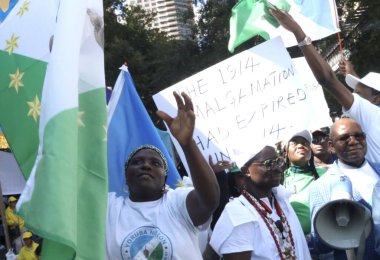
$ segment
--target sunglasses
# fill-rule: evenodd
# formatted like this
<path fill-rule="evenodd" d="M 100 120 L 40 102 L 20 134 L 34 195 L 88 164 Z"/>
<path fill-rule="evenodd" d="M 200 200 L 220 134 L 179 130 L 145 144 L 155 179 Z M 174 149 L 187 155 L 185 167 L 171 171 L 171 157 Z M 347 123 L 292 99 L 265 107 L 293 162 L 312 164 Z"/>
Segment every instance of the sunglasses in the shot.
<path fill-rule="evenodd" d="M 259 163 L 253 163 L 250 165 L 261 165 L 265 167 L 267 171 L 268 170 L 271 170 L 275 168 L 276 167 L 283 168 L 285 166 L 285 162 L 284 158 L 280 157 L 275 158 L 277 159 L 269 159 Z"/>
<path fill-rule="evenodd" d="M 315 144 L 320 144 L 329 140 L 329 137 L 327 136 L 320 135 L 316 136 L 313 136 L 312 143 Z"/>
<path fill-rule="evenodd" d="M 361 141 L 365 140 L 366 136 L 366 135 L 363 131 L 362 133 L 346 134 L 340 136 L 334 139 L 335 141 L 342 142 L 348 142 L 351 137 L 353 137 L 358 141 L 360 142 Z"/>

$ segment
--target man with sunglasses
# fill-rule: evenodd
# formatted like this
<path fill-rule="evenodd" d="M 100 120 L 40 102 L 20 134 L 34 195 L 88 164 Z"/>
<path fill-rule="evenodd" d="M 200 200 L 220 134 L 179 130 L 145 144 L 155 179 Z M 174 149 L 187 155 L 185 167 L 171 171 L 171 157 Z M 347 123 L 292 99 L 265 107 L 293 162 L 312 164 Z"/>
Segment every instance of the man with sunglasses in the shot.
<path fill-rule="evenodd" d="M 335 173 L 344 174 L 350 178 L 353 185 L 353 198 L 359 202 L 370 208 L 372 201 L 371 199 L 373 187 L 379 178 L 380 172 L 380 111 L 378 107 L 367 100 L 358 93 L 351 93 L 337 78 L 329 65 L 321 56 L 314 47 L 310 38 L 306 36 L 300 25 L 288 14 L 277 9 L 273 9 L 269 11 L 283 27 L 293 33 L 299 43 L 299 45 L 314 75 L 320 84 L 334 96 L 343 107 L 346 113 L 357 121 L 352 119 L 344 118 L 335 122 L 331 131 L 331 146 L 337 155 L 338 159 L 328 171 L 325 175 L 320 178 L 314 183 L 310 189 L 310 202 L 312 221 L 316 213 L 321 206 L 330 201 L 331 189 L 333 180 L 330 176 Z M 366 241 L 365 255 L 363 259 L 380 259 L 380 255 L 376 255 L 374 240 L 374 232 L 372 232 Z M 333 259 L 346 259 L 344 252 L 335 249 L 335 254 L 340 253 L 340 255 L 335 255 Z M 315 240 L 317 246 L 323 245 L 315 235 Z M 315 234 L 313 229 L 311 234 Z M 368 143 L 368 153 L 367 150 L 367 141 Z M 380 84 L 377 80 L 376 84 Z M 365 131 L 367 135 L 362 132 Z"/>
<path fill-rule="evenodd" d="M 310 195 L 309 199 L 312 223 L 316 214 L 321 207 L 330 201 L 332 190 L 331 188 L 337 180 L 334 176 L 343 174 L 349 178 L 352 184 L 353 192 L 353 199 L 371 209 L 372 201 L 372 192 L 375 185 L 380 178 L 365 158 L 367 150 L 366 136 L 359 124 L 354 120 L 350 118 L 342 118 L 334 123 L 331 129 L 329 145 L 333 152 L 335 152 L 338 158 L 324 175 L 316 181 L 310 187 Z M 373 232 L 367 240 L 366 250 L 366 254 L 363 259 L 379 259 L 374 251 L 373 238 Z M 332 249 L 327 247 L 320 241 L 312 228 L 314 247 L 321 252 L 331 251 Z M 334 259 L 345 259 L 345 251 L 334 250 Z"/>
<path fill-rule="evenodd" d="M 311 147 L 314 157 L 314 163 L 316 167 L 327 169 L 331 166 L 334 161 L 335 161 L 336 157 L 330 150 L 328 145 L 329 137 L 329 130 L 328 126 L 323 128 L 317 129 L 312 132 L 312 140 Z"/>
<path fill-rule="evenodd" d="M 368 144 L 368 150 L 366 158 L 376 170 L 380 175 L 380 109 L 378 106 L 380 103 L 380 74 L 372 72 L 361 79 L 348 75 L 346 82 L 355 90 L 353 94 L 343 83 L 339 81 L 331 67 L 322 57 L 314 47 L 310 38 L 305 33 L 300 26 L 290 15 L 279 10 L 272 10 L 271 13 L 283 27 L 293 33 L 297 40 L 298 44 L 306 59 L 313 73 L 319 84 L 334 96 L 339 103 L 343 106 L 343 110 L 347 116 L 355 119 L 361 126 L 366 134 L 366 140 Z"/>

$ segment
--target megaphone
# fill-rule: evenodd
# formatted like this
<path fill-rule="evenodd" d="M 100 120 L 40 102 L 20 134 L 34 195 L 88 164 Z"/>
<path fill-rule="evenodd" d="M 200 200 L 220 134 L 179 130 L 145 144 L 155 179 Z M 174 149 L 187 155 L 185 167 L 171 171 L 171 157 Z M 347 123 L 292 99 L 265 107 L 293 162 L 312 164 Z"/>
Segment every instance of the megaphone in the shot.
<path fill-rule="evenodd" d="M 365 240 L 369 235 L 372 229 L 371 214 L 370 210 L 359 203 L 352 200 L 352 184 L 347 176 L 337 175 L 338 179 L 332 187 L 332 191 L 330 201 L 321 207 L 316 214 L 314 221 L 314 229 L 321 240 L 333 248 L 343 250 L 363 247 Z"/>

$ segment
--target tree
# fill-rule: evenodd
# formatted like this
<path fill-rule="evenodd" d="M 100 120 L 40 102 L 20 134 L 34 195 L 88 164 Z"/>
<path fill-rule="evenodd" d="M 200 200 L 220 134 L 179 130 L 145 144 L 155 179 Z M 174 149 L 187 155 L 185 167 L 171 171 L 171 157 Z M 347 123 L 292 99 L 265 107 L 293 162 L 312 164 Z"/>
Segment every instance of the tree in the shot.
<path fill-rule="evenodd" d="M 107 0 L 104 2 L 105 16 L 105 52 L 106 82 L 109 87 L 113 85 L 119 73 L 118 67 L 126 61 L 133 78 L 138 92 L 148 111 L 156 122 L 155 115 L 156 108 L 152 99 L 152 95 L 186 77 L 191 73 L 195 72 L 197 68 L 196 59 L 199 53 L 199 49 L 195 41 L 187 40 L 182 41 L 171 39 L 157 29 L 150 28 L 150 25 L 154 19 L 154 13 L 148 13 L 139 7 L 125 5 L 122 0 Z"/>
<path fill-rule="evenodd" d="M 362 0 L 360 1 L 340 0 L 339 4 L 342 9 L 341 14 L 345 19 L 341 21 L 342 28 L 346 23 L 355 27 L 344 33 L 345 41 L 344 47 L 352 54 L 350 58 L 357 72 L 360 76 L 364 76 L 370 71 L 375 71 L 380 72 L 380 65 L 379 61 L 380 55 L 380 47 L 378 43 L 380 42 L 380 3 L 376 0 Z"/>
<path fill-rule="evenodd" d="M 232 8 L 239 0 L 192 0 L 201 7 L 198 18 L 194 26 L 194 40 L 188 40 L 184 41 L 171 39 L 163 33 L 149 27 L 154 17 L 155 13 L 147 13 L 140 8 L 124 5 L 122 0 L 105 0 L 105 52 L 107 85 L 113 85 L 119 72 L 118 68 L 123 62 L 127 61 L 138 91 L 154 121 L 158 122 L 154 112 L 156 108 L 152 99 L 152 95 L 214 64 L 231 56 L 227 49 L 229 37 L 229 21 Z M 380 49 L 379 41 L 380 35 L 380 10 L 378 0 L 336 0 L 339 14 L 344 48 L 350 51 L 352 61 L 359 75 L 363 76 L 369 71 L 380 71 L 379 57 Z M 317 42 L 317 46 L 324 56 L 337 46 L 337 37 L 335 35 Z M 240 46 L 235 53 L 245 50 L 262 42 L 263 38 L 256 37 Z M 340 106 L 329 94 L 325 93 L 326 98 L 331 111 L 340 111 Z M 293 58 L 301 55 L 298 47 L 287 49 Z M 185 13 L 183 19 L 192 19 L 192 14 Z"/>

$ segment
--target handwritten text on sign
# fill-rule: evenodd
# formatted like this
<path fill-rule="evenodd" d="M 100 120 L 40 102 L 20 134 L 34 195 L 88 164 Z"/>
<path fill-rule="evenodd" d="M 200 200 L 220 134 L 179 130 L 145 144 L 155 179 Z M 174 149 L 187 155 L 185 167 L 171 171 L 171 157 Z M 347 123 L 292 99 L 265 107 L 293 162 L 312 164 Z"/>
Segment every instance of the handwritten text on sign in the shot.
<path fill-rule="evenodd" d="M 306 74 L 311 73 L 304 60 L 297 62 L 303 65 L 294 65 L 280 38 L 275 38 L 251 49 L 243 52 L 221 62 L 170 87 L 153 96 L 158 108 L 168 112 L 171 116 L 175 116 L 177 111 L 173 91 L 187 93 L 192 99 L 196 116 L 196 128 L 194 134 L 194 138 L 206 158 L 211 154 L 215 160 L 233 160 L 232 150 L 234 145 L 252 147 L 263 141 L 273 144 L 287 136 L 292 131 L 299 129 L 311 129 L 331 124 L 328 110 L 322 91 L 312 76 L 308 82 L 303 81 L 299 76 L 300 71 L 308 70 Z M 178 151 L 178 144 L 174 141 Z"/>

